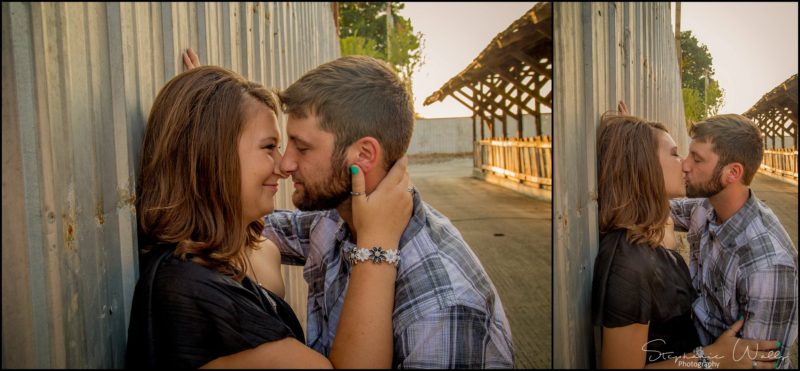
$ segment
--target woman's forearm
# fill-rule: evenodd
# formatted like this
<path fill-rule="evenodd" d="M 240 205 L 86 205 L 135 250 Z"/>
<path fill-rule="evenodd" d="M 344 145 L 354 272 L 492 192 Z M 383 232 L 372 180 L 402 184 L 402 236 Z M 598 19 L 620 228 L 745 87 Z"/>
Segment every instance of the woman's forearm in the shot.
<path fill-rule="evenodd" d="M 396 274 L 396 267 L 386 262 L 376 263 L 365 261 L 353 265 L 350 279 L 332 349 L 329 359 L 335 368 L 391 368 L 393 353 L 393 336 L 392 315 L 394 304 L 394 293 Z M 397 238 L 377 236 L 359 235 L 358 248 L 380 246 L 386 250 L 397 248 Z"/>

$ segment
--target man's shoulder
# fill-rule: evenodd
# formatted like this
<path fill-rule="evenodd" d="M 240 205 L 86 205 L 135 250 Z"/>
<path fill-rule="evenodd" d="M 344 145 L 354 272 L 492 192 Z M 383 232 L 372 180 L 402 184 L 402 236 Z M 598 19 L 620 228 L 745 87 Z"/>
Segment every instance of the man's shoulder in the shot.
<path fill-rule="evenodd" d="M 404 319 L 410 320 L 424 316 L 427 312 L 442 310 L 456 306 L 467 306 L 490 314 L 493 309 L 487 304 L 494 301 L 497 294 L 486 272 L 475 254 L 449 219 L 427 203 L 423 203 L 427 220 L 425 225 L 401 251 L 403 262 L 397 278 L 396 307 L 401 317 L 413 317 Z M 403 314 L 402 308 L 416 308 Z"/>
<path fill-rule="evenodd" d="M 432 243 L 436 245 L 442 253 L 450 254 L 456 251 L 460 251 L 464 249 L 471 250 L 459 231 L 448 217 L 443 214 L 426 202 L 422 201 L 426 222 L 420 232 L 427 234 L 430 238 Z"/>
<path fill-rule="evenodd" d="M 450 219 L 434 208 L 429 204 L 423 201 L 423 208 L 425 215 L 425 223 L 412 240 L 419 245 L 422 255 L 418 258 L 424 258 L 447 259 L 468 265 L 479 264 L 479 262 L 466 241 Z"/>
<path fill-rule="evenodd" d="M 737 250 L 736 252 L 739 257 L 739 266 L 745 273 L 766 270 L 772 270 L 777 266 L 783 266 L 797 270 L 797 251 L 785 229 L 778 218 L 766 204 L 758 200 L 752 212 L 748 214 L 750 219 L 746 221 L 744 231 L 736 239 Z"/>

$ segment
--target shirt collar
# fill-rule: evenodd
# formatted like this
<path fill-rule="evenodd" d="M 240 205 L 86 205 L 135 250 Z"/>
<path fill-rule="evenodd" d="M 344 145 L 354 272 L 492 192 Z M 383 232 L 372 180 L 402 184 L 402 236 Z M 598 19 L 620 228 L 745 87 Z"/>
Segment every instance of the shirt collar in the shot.
<path fill-rule="evenodd" d="M 398 250 L 409 243 L 419 232 L 425 225 L 427 221 L 425 209 L 418 190 L 415 187 L 412 193 L 413 205 L 412 214 L 408 224 L 402 234 L 399 243 Z M 344 242 L 348 245 L 352 245 L 351 249 L 356 246 L 349 242 L 350 232 L 349 228 L 344 220 L 335 209 L 331 209 L 328 217 L 338 223 L 339 228 L 336 234 L 336 244 Z"/>
<path fill-rule="evenodd" d="M 716 232 L 708 230 L 715 235 L 713 236 L 719 240 L 723 247 L 734 247 L 736 238 L 745 231 L 747 227 L 757 215 L 757 198 L 751 189 L 749 192 L 748 198 L 744 205 L 730 218 L 719 226 Z M 716 213 L 709 202 L 708 223 L 715 223 L 712 221 L 716 220 Z"/>
<path fill-rule="evenodd" d="M 422 202 L 421 197 L 418 190 L 415 187 L 412 193 L 413 205 L 412 215 L 406 228 L 402 234 L 399 243 L 399 248 L 401 248 L 411 241 L 425 225 L 427 221 L 423 203 Z"/>

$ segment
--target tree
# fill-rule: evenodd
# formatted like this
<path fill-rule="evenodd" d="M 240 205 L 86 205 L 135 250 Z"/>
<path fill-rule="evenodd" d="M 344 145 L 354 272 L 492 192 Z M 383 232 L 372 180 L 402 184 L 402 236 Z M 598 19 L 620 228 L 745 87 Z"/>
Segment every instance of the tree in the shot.
<path fill-rule="evenodd" d="M 365 55 L 386 61 L 394 67 L 410 91 L 413 74 L 423 63 L 424 35 L 419 32 L 415 33 L 409 19 L 400 16 L 398 12 L 404 8 L 404 4 L 399 2 L 339 2 L 339 26 L 341 55 Z M 387 37 L 387 4 L 391 10 L 391 27 Z"/>
<path fill-rule="evenodd" d="M 724 102 L 724 91 L 714 77 L 713 59 L 706 45 L 700 43 L 691 31 L 682 31 L 680 35 L 682 64 L 681 76 L 682 80 L 682 92 L 686 119 L 687 123 L 696 122 L 716 114 Z"/>

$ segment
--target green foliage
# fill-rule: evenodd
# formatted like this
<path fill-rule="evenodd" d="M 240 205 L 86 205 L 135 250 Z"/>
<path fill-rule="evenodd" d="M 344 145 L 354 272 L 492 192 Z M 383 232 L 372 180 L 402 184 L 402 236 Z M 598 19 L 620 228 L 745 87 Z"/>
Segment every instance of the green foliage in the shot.
<path fill-rule="evenodd" d="M 339 2 L 339 26 L 341 55 L 367 55 L 386 61 L 393 66 L 406 84 L 410 87 L 413 74 L 424 62 L 422 52 L 424 48 L 424 39 L 422 33 L 415 33 L 409 19 L 402 17 L 397 13 L 404 8 L 404 4 L 399 2 Z M 392 27 L 387 39 L 387 30 L 386 11 L 388 3 L 391 10 Z"/>
<path fill-rule="evenodd" d="M 357 36 L 349 36 L 340 39 L 340 47 L 342 56 L 351 55 L 363 55 L 385 60 L 385 56 L 377 50 L 377 44 L 376 40 Z"/>
<path fill-rule="evenodd" d="M 724 101 L 724 91 L 714 77 L 713 59 L 706 45 L 700 43 L 691 31 L 682 31 L 681 36 L 681 44 L 682 66 L 681 74 L 682 82 L 682 93 L 684 101 L 684 108 L 687 123 L 696 122 L 717 114 Z"/>
<path fill-rule="evenodd" d="M 696 90 L 684 87 L 682 90 L 682 94 L 684 107 L 684 111 L 687 123 L 688 124 L 699 121 L 699 118 L 703 117 L 704 115 L 705 108 L 703 104 L 703 99 L 700 93 Z"/>

